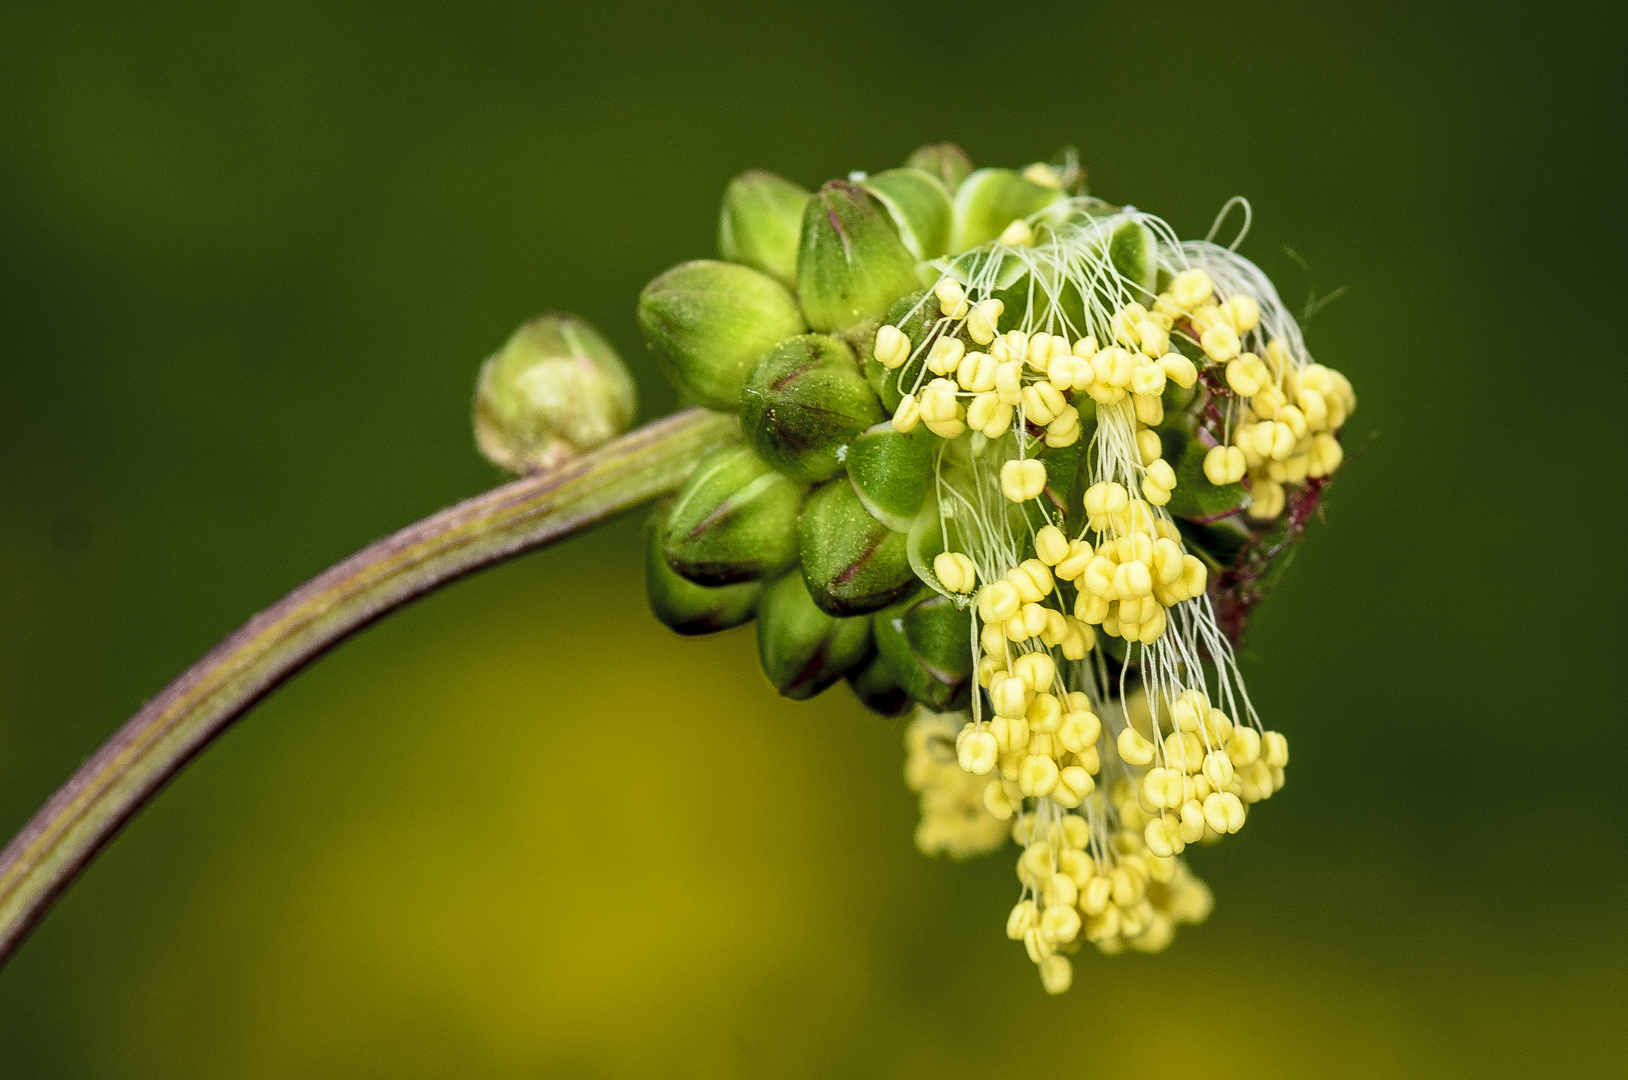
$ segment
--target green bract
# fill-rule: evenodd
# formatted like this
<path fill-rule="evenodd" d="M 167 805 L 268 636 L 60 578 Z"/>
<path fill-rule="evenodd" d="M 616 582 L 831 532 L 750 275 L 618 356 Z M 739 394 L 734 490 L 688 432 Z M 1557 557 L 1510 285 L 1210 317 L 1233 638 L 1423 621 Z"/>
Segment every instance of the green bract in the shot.
<path fill-rule="evenodd" d="M 670 509 L 665 524 L 665 551 L 668 564 L 685 578 L 702 585 L 720 585 L 760 580 L 780 573 L 797 560 L 797 517 L 807 487 L 773 470 L 747 447 L 733 446 L 719 450 L 702 461 Z"/>
<path fill-rule="evenodd" d="M 753 619 L 763 586 L 757 582 L 711 587 L 696 584 L 675 572 L 668 563 L 665 552 L 665 524 L 668 507 L 662 507 L 653 515 L 647 526 L 645 574 L 648 599 L 652 611 L 660 621 L 681 634 L 706 634 L 740 625 Z"/>
<path fill-rule="evenodd" d="M 810 698 L 841 678 L 843 674 L 865 657 L 870 648 L 871 624 L 867 618 L 835 618 L 815 606 L 799 573 L 790 572 L 777 580 L 766 589 L 759 608 L 758 641 L 761 665 L 765 675 L 780 694 L 798 700 Z"/>
<path fill-rule="evenodd" d="M 873 621 L 877 649 L 897 683 L 913 698 L 940 712 L 963 707 L 970 691 L 973 662 L 970 647 L 971 616 L 968 610 L 959 609 L 949 598 L 923 588 L 909 598 L 876 614 Z"/>
<path fill-rule="evenodd" d="M 736 177 L 727 188 L 720 216 L 718 246 L 722 259 L 759 270 L 790 288 L 795 288 L 797 256 L 803 212 L 809 198 L 809 192 L 771 172 L 753 169 Z"/>
<path fill-rule="evenodd" d="M 799 544 L 804 577 L 814 602 L 832 615 L 858 615 L 878 610 L 909 592 L 919 582 L 909 564 L 905 534 L 893 530 L 870 515 L 847 479 L 841 477 L 818 488 L 809 498 L 799 521 Z"/>
<path fill-rule="evenodd" d="M 701 260 L 682 264 L 652 281 L 640 296 L 638 323 L 664 372 L 673 384 L 709 407 L 725 410 L 737 409 L 744 381 L 759 358 L 778 341 L 805 328 L 796 301 L 784 286 L 759 271 L 729 263 Z"/>
<path fill-rule="evenodd" d="M 863 187 L 835 179 L 824 185 L 805 207 L 797 271 L 798 295 L 806 321 L 813 329 L 824 332 L 845 330 L 863 321 L 879 319 L 900 295 L 919 287 L 916 258 L 903 241 L 882 203 Z"/>
<path fill-rule="evenodd" d="M 1014 219 L 1025 218 L 1057 202 L 1063 196 L 1059 190 L 1035 183 L 1014 170 L 987 168 L 972 173 L 957 190 L 954 203 L 955 222 L 950 241 L 950 252 L 959 253 L 997 238 Z"/>
<path fill-rule="evenodd" d="M 886 171 L 867 178 L 861 185 L 876 196 L 888 211 L 904 244 L 919 261 L 943 256 L 948 247 L 953 211 L 949 193 L 939 179 L 920 169 L 905 168 Z"/>
<path fill-rule="evenodd" d="M 941 143 L 921 147 L 910 156 L 906 163 L 908 167 L 919 169 L 929 173 L 942 182 L 947 190 L 953 194 L 972 171 L 971 161 L 960 147 L 952 143 Z"/>

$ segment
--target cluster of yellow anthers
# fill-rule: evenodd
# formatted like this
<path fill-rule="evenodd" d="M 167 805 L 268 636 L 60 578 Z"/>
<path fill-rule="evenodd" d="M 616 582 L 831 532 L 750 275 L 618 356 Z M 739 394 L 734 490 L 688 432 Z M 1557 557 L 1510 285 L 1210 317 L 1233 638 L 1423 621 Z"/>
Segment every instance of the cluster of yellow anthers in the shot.
<path fill-rule="evenodd" d="M 1289 345 L 1279 337 L 1266 340 L 1261 356 L 1245 348 L 1260 337 L 1260 306 L 1244 292 L 1217 302 L 1213 280 L 1204 269 L 1189 269 L 1174 275 L 1169 288 L 1154 301 L 1154 313 L 1174 322 L 1185 321 L 1210 360 L 1223 365 L 1226 385 L 1243 403 L 1227 417 L 1227 439 L 1207 452 L 1203 472 L 1214 485 L 1234 484 L 1249 475 L 1251 500 L 1247 513 L 1258 520 L 1271 520 L 1282 514 L 1287 501 L 1284 484 L 1330 476 L 1343 461 L 1343 450 L 1335 435 L 1357 404 L 1351 383 L 1339 371 L 1314 363 L 1297 366 Z"/>
<path fill-rule="evenodd" d="M 919 796 L 920 820 L 915 837 L 916 846 L 927 855 L 946 854 L 958 860 L 990 852 L 1006 842 L 1010 831 L 1006 822 L 991 815 L 984 806 L 983 793 L 987 781 L 962 769 L 957 762 L 953 743 L 966 717 L 960 714 L 941 714 L 921 709 L 906 729 L 906 786 Z"/>

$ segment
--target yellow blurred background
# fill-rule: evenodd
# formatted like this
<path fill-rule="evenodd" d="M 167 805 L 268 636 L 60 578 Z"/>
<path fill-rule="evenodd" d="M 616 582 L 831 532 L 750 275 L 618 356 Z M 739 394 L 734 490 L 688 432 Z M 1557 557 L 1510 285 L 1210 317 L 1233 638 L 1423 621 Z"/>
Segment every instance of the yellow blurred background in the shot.
<path fill-rule="evenodd" d="M 638 289 L 667 265 L 712 254 L 717 202 L 729 175 L 764 166 L 804 183 L 897 163 L 919 143 L 954 137 L 982 164 L 1021 164 L 1079 144 L 1098 195 L 1160 213 L 1191 237 L 1233 193 L 1253 198 L 1257 224 L 1245 246 L 1297 305 L 1310 287 L 1352 286 L 1310 326 L 1309 347 L 1356 382 L 1348 464 L 1285 587 L 1261 612 L 1243 662 L 1257 705 L 1295 746 L 1288 784 L 1240 835 L 1191 859 L 1218 899 L 1214 915 L 1157 957 L 1081 955 L 1072 992 L 1053 1000 L 1001 928 L 1017 890 L 1013 850 L 960 865 L 916 853 L 900 723 L 872 718 L 840 687 L 805 705 L 777 699 L 758 672 L 752 631 L 681 640 L 644 610 L 637 515 L 431 596 L 349 642 L 274 695 L 183 774 L 104 853 L 0 975 L 0 1077 L 1215 1077 L 1607 1076 L 1627 1054 L 1622 710 L 1608 689 L 1622 635 L 1602 617 L 1622 595 L 1609 495 L 1616 484 L 1615 346 L 1591 344 L 1594 297 L 1619 295 L 1620 157 L 1605 110 L 1619 95 L 1621 12 L 1551 4 L 1544 17 L 1419 6 L 1061 4 L 999 13 L 976 5 L 683 8 L 632 5 L 281 5 L 255 9 L 162 5 L 14 5 L 0 18 L 0 776 L 0 832 L 10 833 L 139 704 L 256 609 L 371 539 L 501 480 L 472 450 L 467 408 L 479 359 L 546 307 L 582 313 L 624 351 L 653 417 L 672 405 L 631 320 Z M 1567 519 L 1553 551 L 1531 537 Z"/>

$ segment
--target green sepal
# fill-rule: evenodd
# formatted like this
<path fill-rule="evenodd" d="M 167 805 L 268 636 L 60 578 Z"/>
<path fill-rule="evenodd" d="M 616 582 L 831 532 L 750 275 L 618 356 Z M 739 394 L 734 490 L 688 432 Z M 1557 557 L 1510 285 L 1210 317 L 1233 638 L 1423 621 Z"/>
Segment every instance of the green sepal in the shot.
<path fill-rule="evenodd" d="M 1109 240 L 1108 250 L 1110 261 L 1121 275 L 1151 296 L 1156 282 L 1157 264 L 1156 240 L 1151 230 L 1139 221 L 1128 219 L 1116 227 Z"/>
<path fill-rule="evenodd" d="M 916 358 L 895 369 L 887 369 L 874 358 L 875 331 L 862 337 L 860 350 L 866 380 L 881 400 L 885 411 L 889 416 L 896 410 L 905 392 L 899 388 L 913 386 L 925 363 L 925 359 L 936 336 L 932 328 L 939 316 L 936 300 L 922 302 L 927 295 L 925 290 L 918 290 L 897 299 L 883 316 L 881 323 L 896 325 L 911 340 L 911 349 Z"/>
<path fill-rule="evenodd" d="M 801 219 L 811 194 L 800 186 L 766 170 L 751 170 L 733 178 L 727 187 L 720 215 L 718 241 L 720 256 L 727 261 L 744 265 L 763 272 L 789 288 L 795 288 L 797 251 L 800 243 Z"/>
<path fill-rule="evenodd" d="M 972 172 L 972 162 L 963 149 L 954 143 L 945 142 L 922 146 L 912 153 L 906 163 L 907 167 L 923 170 L 941 181 L 952 196 Z"/>
<path fill-rule="evenodd" d="M 917 580 L 909 564 L 905 535 L 890 529 L 867 511 L 848 479 L 839 478 L 815 490 L 805 504 L 799 522 L 799 543 L 803 574 L 813 601 L 830 615 L 845 616 L 868 614 L 894 602 L 914 588 Z"/>
<path fill-rule="evenodd" d="M 1240 482 L 1216 487 L 1203 472 L 1203 465 L 1208 449 L 1198 438 L 1176 427 L 1168 426 L 1158 429 L 1162 455 L 1175 474 L 1178 483 L 1165 507 L 1174 517 L 1190 519 L 1211 519 L 1221 517 L 1240 509 L 1250 501 L 1249 492 Z"/>
<path fill-rule="evenodd" d="M 699 260 L 679 265 L 656 278 L 641 292 L 637 321 L 665 376 L 682 392 L 692 395 L 694 400 L 714 409 L 733 411 L 739 407 L 741 391 L 755 363 L 777 342 L 806 329 L 796 300 L 778 281 L 750 267 L 712 260 Z"/>
<path fill-rule="evenodd" d="M 950 253 L 959 253 L 996 239 L 1014 219 L 1027 217 L 1051 205 L 1063 197 L 1060 191 L 1028 180 L 1013 169 L 985 168 L 972 173 L 956 191 L 954 201 L 954 217 L 949 248 Z"/>
<path fill-rule="evenodd" d="M 886 662 L 897 684 L 913 699 L 938 712 L 963 708 L 970 698 L 972 684 L 971 613 L 937 592 L 923 588 L 907 599 L 876 614 L 873 621 L 877 649 Z"/>
<path fill-rule="evenodd" d="M 863 432 L 884 418 L 876 396 L 862 374 L 853 353 L 841 339 L 827 335 L 809 334 L 789 338 L 770 349 L 754 369 L 744 388 L 741 405 L 742 431 L 747 441 L 766 462 L 787 476 L 806 481 L 826 480 L 842 471 L 845 448 Z"/>
<path fill-rule="evenodd" d="M 901 239 L 883 204 L 866 189 L 844 181 L 832 180 L 810 199 L 803 216 L 797 275 L 798 297 L 809 326 L 820 332 L 841 331 L 869 319 L 879 319 L 899 296 L 919 288 L 917 261 Z"/>
<path fill-rule="evenodd" d="M 865 657 L 871 646 L 871 620 L 867 618 L 835 618 L 818 608 L 808 594 L 802 575 L 793 570 L 767 586 L 759 604 L 758 640 L 761 668 L 778 693 L 796 700 L 807 700 L 824 690 Z"/>
<path fill-rule="evenodd" d="M 669 508 L 664 504 L 652 514 L 647 524 L 645 574 L 649 606 L 657 619 L 680 634 L 697 635 L 710 633 L 742 625 L 753 618 L 763 586 L 758 582 L 711 587 L 695 584 L 673 571 L 666 561 L 663 529 Z"/>
<path fill-rule="evenodd" d="M 863 432 L 848 446 L 846 462 L 849 477 L 861 501 L 873 516 L 896 531 L 906 532 L 922 507 L 931 484 L 932 462 L 939 440 L 920 425 L 909 432 L 899 432 L 886 420 Z"/>
<path fill-rule="evenodd" d="M 736 445 L 719 449 L 703 459 L 673 503 L 666 520 L 664 550 L 669 567 L 686 578 L 701 585 L 722 585 L 761 580 L 777 575 L 793 565 L 798 558 L 797 519 L 808 487 L 777 472 L 747 447 Z"/>
<path fill-rule="evenodd" d="M 899 686 L 889 663 L 874 649 L 867 660 L 856 665 L 847 672 L 846 678 L 856 697 L 867 708 L 881 715 L 890 717 L 900 715 L 910 704 L 911 699 L 905 690 Z"/>
<path fill-rule="evenodd" d="M 943 182 L 929 172 L 914 168 L 901 168 L 878 173 L 866 179 L 860 184 L 878 198 L 893 220 L 902 241 L 917 260 L 933 259 L 943 255 L 948 247 L 953 211 L 950 195 Z"/>

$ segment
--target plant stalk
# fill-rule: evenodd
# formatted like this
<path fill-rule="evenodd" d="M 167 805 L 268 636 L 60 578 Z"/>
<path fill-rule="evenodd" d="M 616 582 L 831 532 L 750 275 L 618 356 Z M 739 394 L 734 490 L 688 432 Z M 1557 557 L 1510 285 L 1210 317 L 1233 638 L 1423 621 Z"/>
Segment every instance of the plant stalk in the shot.
<path fill-rule="evenodd" d="M 298 588 L 248 622 L 180 676 L 129 720 L 55 793 L 0 854 L 0 966 L 95 855 L 166 782 L 265 695 L 328 648 L 404 604 L 462 576 L 558 540 L 680 486 L 701 456 L 735 430 L 735 418 L 698 408 L 652 423 L 588 454 L 469 499 L 379 541 Z"/>

